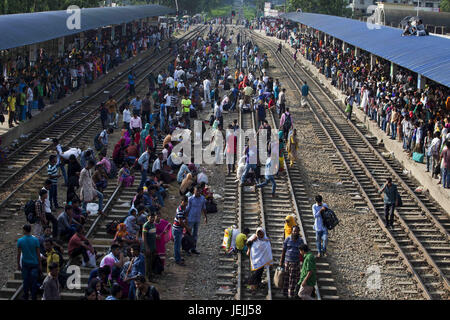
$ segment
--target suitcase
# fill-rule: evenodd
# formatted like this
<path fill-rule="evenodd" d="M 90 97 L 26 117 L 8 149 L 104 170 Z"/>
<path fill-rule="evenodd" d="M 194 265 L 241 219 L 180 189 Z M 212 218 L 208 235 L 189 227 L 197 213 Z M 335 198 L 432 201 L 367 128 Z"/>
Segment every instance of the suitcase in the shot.
<path fill-rule="evenodd" d="M 424 153 L 420 153 L 414 152 L 413 155 L 412 159 L 416 162 L 421 163 L 423 163 L 424 157 Z"/>

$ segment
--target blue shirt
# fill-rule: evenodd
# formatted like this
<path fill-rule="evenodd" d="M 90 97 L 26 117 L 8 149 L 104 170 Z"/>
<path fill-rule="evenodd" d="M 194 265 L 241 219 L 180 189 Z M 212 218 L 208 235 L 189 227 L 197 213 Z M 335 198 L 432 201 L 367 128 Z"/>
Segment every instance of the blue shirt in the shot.
<path fill-rule="evenodd" d="M 288 262 L 298 262 L 300 261 L 300 257 L 299 246 L 304 243 L 300 235 L 296 241 L 292 240 L 292 236 L 289 236 L 284 240 L 283 247 L 285 251 L 285 261 Z"/>
<path fill-rule="evenodd" d="M 321 213 L 320 214 L 320 209 L 323 207 L 328 208 L 327 204 L 326 203 L 322 203 L 322 206 L 315 204 L 312 206 L 312 210 L 315 221 L 314 220 L 314 225 L 313 227 L 315 231 L 327 231 L 327 228 L 324 226 Z"/>
<path fill-rule="evenodd" d="M 309 87 L 305 84 L 304 84 L 301 89 L 302 93 L 302 96 L 307 96 L 309 92 Z"/>
<path fill-rule="evenodd" d="M 134 85 L 135 81 L 134 83 L 134 76 L 130 74 L 128 76 L 128 82 L 130 85 Z"/>
<path fill-rule="evenodd" d="M 191 172 L 186 164 L 182 164 L 182 165 L 177 175 L 177 180 L 180 184 L 184 178 L 185 174 L 191 173 Z"/>
<path fill-rule="evenodd" d="M 129 274 L 129 277 L 133 277 L 139 275 L 145 275 L 145 258 L 143 254 L 139 254 L 138 258 L 137 256 L 133 263 L 132 268 Z"/>
<path fill-rule="evenodd" d="M 39 264 L 38 257 L 36 252 L 36 248 L 40 248 L 39 240 L 35 237 L 31 235 L 26 235 L 17 240 L 17 248 L 20 248 L 22 253 L 22 262 L 25 263 L 35 265 Z"/>
<path fill-rule="evenodd" d="M 385 190 L 384 188 L 384 203 L 387 204 L 396 204 L 397 195 L 398 191 L 397 192 L 397 187 L 395 184 L 391 184 L 393 185 L 389 188 L 389 186 L 386 186 Z"/>
<path fill-rule="evenodd" d="M 188 222 L 200 222 L 200 221 L 202 210 L 206 210 L 206 201 L 204 196 L 202 195 L 199 197 L 197 197 L 194 195 L 190 197 L 189 196 L 188 205 L 186 209 L 186 213 L 188 214 Z"/>

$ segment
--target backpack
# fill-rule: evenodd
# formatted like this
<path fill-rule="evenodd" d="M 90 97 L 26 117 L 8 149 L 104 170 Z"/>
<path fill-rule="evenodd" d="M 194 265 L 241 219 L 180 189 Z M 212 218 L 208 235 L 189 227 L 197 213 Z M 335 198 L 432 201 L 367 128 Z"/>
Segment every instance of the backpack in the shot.
<path fill-rule="evenodd" d="M 183 235 L 182 242 L 182 249 L 185 251 L 189 251 L 194 248 L 195 244 L 195 240 L 193 236 L 187 233 Z"/>
<path fill-rule="evenodd" d="M 283 131 L 288 132 L 290 129 L 292 125 L 291 118 L 291 117 L 292 116 L 284 114 L 286 115 L 285 120 L 283 124 Z"/>
<path fill-rule="evenodd" d="M 335 226 L 338 225 L 339 221 L 337 217 L 333 211 L 327 208 L 322 214 L 323 223 L 328 230 L 330 230 L 334 229 Z"/>
<path fill-rule="evenodd" d="M 205 205 L 206 207 L 206 209 L 207 213 L 216 213 L 218 212 L 217 205 L 212 199 L 210 200 L 208 200 Z"/>
<path fill-rule="evenodd" d="M 29 200 L 25 205 L 24 207 L 24 211 L 27 222 L 28 222 L 31 224 L 32 224 L 36 223 L 37 219 L 35 206 L 36 202 L 37 201 L 31 200 Z"/>

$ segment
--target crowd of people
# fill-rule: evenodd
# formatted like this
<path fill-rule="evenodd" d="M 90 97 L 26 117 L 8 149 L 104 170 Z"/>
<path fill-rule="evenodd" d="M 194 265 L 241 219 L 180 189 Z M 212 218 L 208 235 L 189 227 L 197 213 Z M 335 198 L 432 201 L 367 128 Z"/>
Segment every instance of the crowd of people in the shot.
<path fill-rule="evenodd" d="M 70 46 L 62 56 L 51 55 L 41 48 L 36 56 L 36 61 L 30 61 L 29 57 L 18 56 L 14 59 L 0 62 L 0 69 L 3 73 L 0 77 L 0 122 L 3 123 L 6 119 L 4 112 L 8 114 L 7 120 L 10 128 L 32 117 L 31 109 L 44 110 L 45 104 L 53 104 L 67 95 L 77 90 L 84 88 L 112 70 L 125 61 L 143 51 L 154 49 L 154 51 L 161 50 L 160 42 L 172 33 L 154 26 L 146 26 L 138 29 L 133 35 L 128 34 L 116 33 L 113 40 L 105 37 L 99 41 L 98 35 L 94 33 L 86 33 L 83 45 L 76 43 Z"/>
<path fill-rule="evenodd" d="M 221 35 L 210 26 L 208 36 L 196 38 L 180 45 L 170 46 L 170 54 L 174 56 L 167 68 L 148 76 L 148 91 L 143 99 L 135 92 L 133 71 L 128 74 L 129 95 L 121 105 L 111 97 L 98 108 L 103 128 L 94 138 L 93 147 L 70 155 L 56 138 L 52 141 L 56 154 L 50 156 L 47 181 L 39 193 L 39 197 L 26 212 L 28 224 L 23 227 L 25 236 L 18 241 L 18 267 L 22 272 L 24 284 L 24 299 L 36 299 L 40 286 L 44 299 L 58 299 L 67 277 L 63 255 L 66 249 L 72 262 L 81 258 L 82 267 L 92 268 L 84 298 L 90 300 L 142 299 L 159 300 L 158 290 L 150 283 L 164 270 L 167 244 L 173 240 L 174 263 L 182 268 L 188 256 L 201 254 L 197 248 L 202 217 L 207 224 L 209 214 L 217 211 L 206 173 L 192 158 L 186 160 L 183 153 L 172 151 L 181 141 L 175 130 L 193 127 L 191 121 L 201 115 L 212 114 L 209 120 L 202 121 L 202 134 L 206 129 L 207 123 L 212 130 L 211 141 L 217 162 L 222 155 L 236 160 L 227 165 L 228 175 L 235 174 L 240 185 L 254 185 L 254 190 L 272 184 L 272 196 L 276 196 L 275 175 L 283 174 L 285 161 L 291 167 L 296 160 L 299 142 L 293 120 L 286 103 L 286 90 L 278 80 L 268 76 L 268 58 L 255 44 L 231 32 L 228 37 Z M 299 237 L 295 221 L 287 216 L 281 265 L 286 267 L 288 276 L 284 293 L 291 298 L 298 294 L 301 299 L 311 299 L 316 281 L 314 256 Z M 141 179 L 129 207 L 127 215 L 106 225 L 107 232 L 113 237 L 109 252 L 105 254 L 96 251 L 92 243 L 85 236 L 84 225 L 94 211 L 103 216 L 103 192 L 114 179 L 125 188 L 136 188 L 135 179 Z M 236 159 L 238 122 L 229 123 L 225 135 L 223 111 L 236 112 L 255 112 L 258 122 L 257 135 L 267 134 L 267 160 L 265 164 L 254 164 L 251 158 L 257 153 L 250 144 L 240 159 Z M 252 236 L 248 228 L 231 239 L 231 243 L 250 257 L 252 275 L 248 288 L 254 293 L 260 285 L 264 268 L 272 263 L 270 239 L 263 228 L 258 228 Z M 313 210 L 319 257 L 326 254 L 327 230 L 321 221 L 322 198 L 317 196 Z M 168 184 L 178 184 L 180 200 L 172 222 L 161 218 L 161 211 L 167 200 Z M 58 201 L 61 175 L 67 190 L 65 206 L 58 216 L 53 216 L 60 208 Z M 279 114 L 279 129 L 271 127 L 266 117 L 269 112 Z M 121 126 L 120 138 L 115 144 L 111 144 L 111 135 Z M 229 49 L 234 37 L 238 45 L 233 53 Z M 45 267 L 48 273 L 43 282 L 39 275 Z M 219 143 L 218 135 L 225 136 L 225 147 Z M 231 54 L 235 61 L 235 72 L 231 68 Z M 278 156 L 274 161 L 271 156 L 274 150 Z M 259 179 L 264 166 L 264 179 Z M 288 160 L 283 159 L 286 151 Z M 278 139 L 269 139 L 276 135 Z"/>
<path fill-rule="evenodd" d="M 450 93 L 448 88 L 432 81 L 428 80 L 423 89 L 418 89 L 417 75 L 397 65 L 397 71 L 391 75 L 390 62 L 378 57 L 372 63 L 370 54 L 362 50 L 357 54 L 356 50 L 348 47 L 344 50 L 341 40 L 335 39 L 333 43 L 326 42 L 315 34 L 307 33 L 302 33 L 296 28 L 289 30 L 280 23 L 273 26 L 265 26 L 266 31 L 289 43 L 295 49 L 294 61 L 299 53 L 317 67 L 318 71 L 331 81 L 331 84 L 346 94 L 346 106 L 345 111 L 350 119 L 354 107 L 359 107 L 383 130 L 390 139 L 397 140 L 403 144 L 403 148 L 414 161 L 426 163 L 426 170 L 445 188 L 450 188 L 450 152 L 447 145 L 450 140 Z"/>
<path fill-rule="evenodd" d="M 24 283 L 24 299 L 36 299 L 40 286 L 44 299 L 55 299 L 65 285 L 65 274 L 63 257 L 66 249 L 71 261 L 77 261 L 81 255 L 81 265 L 92 269 L 85 299 L 159 299 L 158 290 L 148 282 L 154 280 L 154 274 L 163 272 L 166 258 L 166 244 L 173 240 L 175 264 L 185 266 L 183 255 L 200 254 L 196 246 L 201 217 L 207 222 L 207 212 L 216 212 L 217 208 L 213 195 L 208 186 L 208 178 L 203 169 L 191 162 L 182 163 L 183 153 L 171 152 L 180 141 L 171 135 L 177 129 L 190 128 L 190 117 L 197 117 L 196 110 L 204 110 L 219 94 L 218 84 L 212 89 L 210 79 L 216 79 L 216 73 L 227 69 L 227 41 L 211 28 L 207 38 L 200 37 L 179 45 L 170 45 L 170 53 L 173 57 L 166 70 L 162 69 L 156 77 L 151 73 L 148 77 L 148 92 L 142 100 L 130 86 L 129 97 L 120 105 L 111 97 L 99 107 L 99 115 L 104 129 L 93 138 L 93 147 L 77 152 L 67 151 L 56 138 L 52 141 L 55 153 L 49 157 L 48 177 L 36 200 L 24 209 L 28 223 L 24 228 L 24 238 L 18 242 L 18 267 L 22 272 Z M 110 251 L 105 255 L 96 251 L 84 232 L 84 225 L 92 213 L 103 215 L 103 192 L 114 178 L 123 187 L 133 187 L 136 173 L 140 174 L 140 181 L 127 216 L 109 223 L 106 228 L 113 238 Z M 171 183 L 178 183 L 181 200 L 172 223 L 161 218 L 161 212 Z M 122 128 L 120 140 L 111 148 L 111 136 L 119 125 L 118 114 L 122 114 Z M 61 175 L 67 190 L 65 207 L 61 208 L 58 201 L 58 192 L 61 188 Z M 42 282 L 39 276 L 46 267 L 49 275 Z M 59 263 L 56 270 L 53 265 L 55 261 Z M 133 79 L 133 72 L 130 72 L 129 81 Z"/>

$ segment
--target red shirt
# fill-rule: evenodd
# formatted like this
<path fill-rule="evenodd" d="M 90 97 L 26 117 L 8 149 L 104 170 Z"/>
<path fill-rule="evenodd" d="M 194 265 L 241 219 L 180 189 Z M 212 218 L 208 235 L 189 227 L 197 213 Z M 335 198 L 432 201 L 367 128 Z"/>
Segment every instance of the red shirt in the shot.
<path fill-rule="evenodd" d="M 275 105 L 275 103 L 274 99 L 271 99 L 269 102 L 268 107 L 269 109 Z"/>
<path fill-rule="evenodd" d="M 137 145 L 132 145 L 134 146 L 130 146 L 126 149 L 128 156 L 134 157 L 138 157 L 139 155 L 138 150 L 136 146 Z"/>
<path fill-rule="evenodd" d="M 74 250 L 80 247 L 83 242 L 83 241 L 87 241 L 87 239 L 84 235 L 78 236 L 78 235 L 76 232 L 69 241 L 68 246 L 68 252 L 70 256 Z"/>
<path fill-rule="evenodd" d="M 152 139 L 150 135 L 149 135 L 145 138 L 145 142 L 146 146 L 151 147 L 149 148 L 153 148 L 153 143 Z"/>

